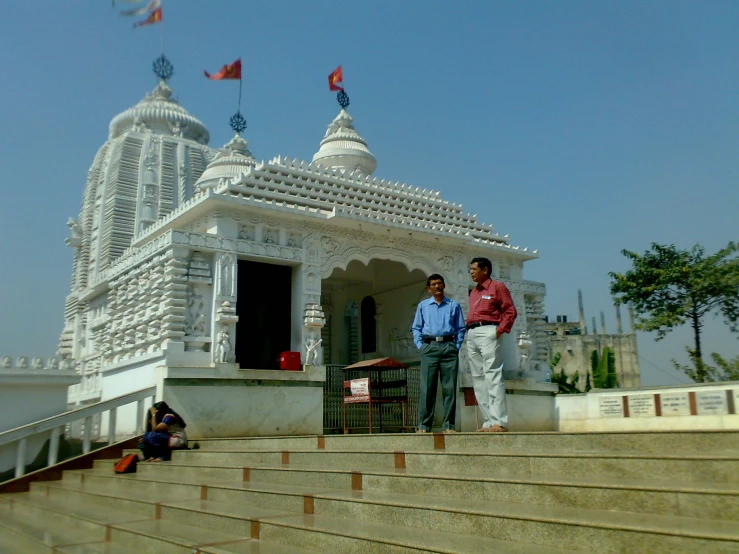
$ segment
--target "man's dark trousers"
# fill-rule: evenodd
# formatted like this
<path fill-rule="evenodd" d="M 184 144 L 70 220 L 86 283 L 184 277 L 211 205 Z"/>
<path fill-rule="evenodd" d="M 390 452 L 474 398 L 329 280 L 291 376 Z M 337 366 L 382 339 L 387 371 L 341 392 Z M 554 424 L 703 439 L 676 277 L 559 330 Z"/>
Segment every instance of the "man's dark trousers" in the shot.
<path fill-rule="evenodd" d="M 423 344 L 420 350 L 421 356 L 419 407 L 419 429 L 430 431 L 433 423 L 439 376 L 441 377 L 444 416 L 443 429 L 454 429 L 456 416 L 456 395 L 459 352 L 454 342 L 442 342 L 432 341 Z"/>

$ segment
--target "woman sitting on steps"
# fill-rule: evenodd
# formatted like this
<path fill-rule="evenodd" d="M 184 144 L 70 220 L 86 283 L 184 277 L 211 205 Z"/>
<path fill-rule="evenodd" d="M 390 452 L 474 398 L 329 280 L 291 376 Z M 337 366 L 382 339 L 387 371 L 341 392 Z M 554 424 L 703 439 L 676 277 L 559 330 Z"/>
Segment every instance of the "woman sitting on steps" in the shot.
<path fill-rule="evenodd" d="M 139 444 L 143 457 L 143 461 L 161 462 L 171 460 L 171 449 L 187 448 L 187 438 L 184 430 L 186 425 L 182 418 L 164 402 L 157 402 L 150 408 L 146 426 L 146 432 Z"/>

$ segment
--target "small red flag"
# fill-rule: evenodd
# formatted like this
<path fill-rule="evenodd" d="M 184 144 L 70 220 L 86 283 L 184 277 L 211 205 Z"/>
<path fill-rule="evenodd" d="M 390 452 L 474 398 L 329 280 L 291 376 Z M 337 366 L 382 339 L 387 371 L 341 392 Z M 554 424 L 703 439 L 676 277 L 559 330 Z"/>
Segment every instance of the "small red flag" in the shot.
<path fill-rule="evenodd" d="M 132 27 L 136 28 L 141 26 L 145 26 L 161 22 L 162 20 L 162 8 L 160 7 L 150 13 L 149 17 L 146 20 L 135 23 Z"/>
<path fill-rule="evenodd" d="M 233 80 L 242 78 L 241 71 L 241 59 L 239 59 L 234 62 L 228 65 L 224 65 L 218 73 L 212 75 L 205 71 L 204 72 L 205 76 L 210 79 L 215 80 L 233 79 Z"/>
<path fill-rule="evenodd" d="M 343 82 L 343 73 L 342 66 L 340 66 L 330 74 L 328 78 L 329 86 L 330 91 L 344 91 Z M 336 83 L 342 83 L 340 85 Z"/>

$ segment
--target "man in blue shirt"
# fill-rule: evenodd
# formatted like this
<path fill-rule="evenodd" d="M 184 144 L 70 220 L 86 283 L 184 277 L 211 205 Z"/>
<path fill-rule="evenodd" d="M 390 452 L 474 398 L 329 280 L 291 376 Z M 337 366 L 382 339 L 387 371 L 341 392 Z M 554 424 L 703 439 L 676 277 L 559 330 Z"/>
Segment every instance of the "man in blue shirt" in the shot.
<path fill-rule="evenodd" d="M 412 326 L 414 341 L 421 354 L 419 413 L 418 433 L 425 433 L 431 431 L 434 415 L 439 375 L 441 380 L 444 414 L 443 433 L 453 433 L 455 428 L 458 356 L 466 331 L 465 323 L 459 302 L 444 297 L 445 282 L 440 274 L 433 274 L 427 278 L 427 289 L 433 298 L 419 302 Z"/>

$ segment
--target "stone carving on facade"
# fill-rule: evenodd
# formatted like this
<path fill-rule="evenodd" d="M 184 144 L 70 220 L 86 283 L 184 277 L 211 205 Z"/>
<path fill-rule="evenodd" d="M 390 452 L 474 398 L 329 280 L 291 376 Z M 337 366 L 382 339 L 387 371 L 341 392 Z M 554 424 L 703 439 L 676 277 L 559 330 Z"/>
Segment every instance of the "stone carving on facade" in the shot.
<path fill-rule="evenodd" d="M 518 375 L 521 377 L 526 377 L 532 369 L 531 364 L 531 350 L 533 343 L 528 334 L 522 331 L 518 336 L 517 344 L 519 357 L 518 364 Z"/>
<path fill-rule="evenodd" d="M 276 244 L 278 243 L 277 232 L 273 230 L 266 230 L 264 233 L 263 240 L 264 238 L 264 243 L 270 245 Z"/>
<path fill-rule="evenodd" d="M 32 365 L 31 366 L 33 370 L 43 370 L 44 368 L 44 362 L 43 358 L 39 357 L 34 357 L 32 361 Z"/>
<path fill-rule="evenodd" d="M 253 241 L 254 239 L 254 227 L 250 225 L 241 225 L 239 230 L 239 234 L 238 238 L 242 240 L 246 240 Z"/>
<path fill-rule="evenodd" d="M 320 338 L 321 330 L 326 325 L 326 318 L 322 308 L 318 303 L 309 301 L 305 305 L 303 322 L 304 324 L 303 334 L 304 338 L 303 345 L 304 350 L 303 357 L 307 365 L 319 365 L 315 362 L 323 361 L 324 357 L 320 345 L 322 341 Z M 309 361 L 309 356 L 312 361 Z"/>
<path fill-rule="evenodd" d="M 82 241 L 83 233 L 82 227 L 76 219 L 70 217 L 67 222 L 70 232 L 70 236 L 65 240 L 65 244 L 70 247 L 78 248 L 82 245 Z"/>
<path fill-rule="evenodd" d="M 453 273 L 454 263 L 454 259 L 450 256 L 443 256 L 445 257 L 439 258 L 438 262 L 444 273 L 447 280 L 451 280 Z"/>
<path fill-rule="evenodd" d="M 17 363 L 17 367 L 20 369 L 28 369 L 29 365 L 29 361 L 28 357 L 24 356 L 20 356 L 22 357 L 19 357 Z"/>
<path fill-rule="evenodd" d="M 49 358 L 48 362 L 47 369 L 52 370 L 58 370 L 59 366 L 58 359 L 54 357 L 50 358 Z"/>
<path fill-rule="evenodd" d="M 327 255 L 331 255 L 339 249 L 340 243 L 328 236 L 321 237 L 321 245 L 324 251 Z"/>
<path fill-rule="evenodd" d="M 215 351 L 216 358 L 216 362 L 221 363 L 234 363 L 231 340 L 229 333 L 224 327 L 219 332 L 217 338 L 217 343 Z"/>
<path fill-rule="evenodd" d="M 305 344 L 306 350 L 305 365 L 319 365 L 317 362 L 322 359 L 322 356 L 319 356 L 319 348 L 322 342 L 322 339 L 317 339 L 312 335 L 306 339 Z"/>
<path fill-rule="evenodd" d="M 189 292 L 187 319 L 185 330 L 186 335 L 199 336 L 207 336 L 207 318 L 205 301 L 202 293 L 197 286 L 190 285 Z"/>
<path fill-rule="evenodd" d="M 290 233 L 287 240 L 287 245 L 288 247 L 297 248 L 300 246 L 299 241 L 299 237 L 298 235 L 294 233 Z"/>
<path fill-rule="evenodd" d="M 13 365 L 13 361 L 11 357 L 9 356 L 3 356 L 0 360 L 0 368 L 5 369 L 11 369 Z"/>
<path fill-rule="evenodd" d="M 221 257 L 219 264 L 219 278 L 218 295 L 226 297 L 235 297 L 235 278 L 234 274 L 235 268 L 235 262 L 233 256 L 226 254 Z"/>

